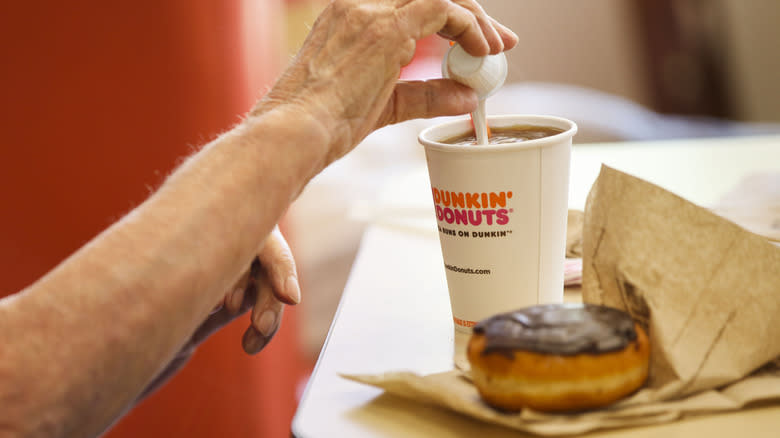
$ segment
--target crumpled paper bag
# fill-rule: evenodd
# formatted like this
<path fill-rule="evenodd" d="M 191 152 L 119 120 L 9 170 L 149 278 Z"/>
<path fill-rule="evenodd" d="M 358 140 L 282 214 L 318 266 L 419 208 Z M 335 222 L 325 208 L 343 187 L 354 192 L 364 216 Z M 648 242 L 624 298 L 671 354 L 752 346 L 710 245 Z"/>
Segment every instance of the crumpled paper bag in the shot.
<path fill-rule="evenodd" d="M 652 346 L 650 379 L 647 386 L 655 391 L 648 399 L 664 400 L 718 387 L 738 380 L 780 356 L 780 275 L 780 251 L 763 237 L 746 231 L 735 224 L 658 187 L 605 166 L 589 194 L 584 223 L 583 301 L 624 309 L 648 328 Z"/>
<path fill-rule="evenodd" d="M 780 250 L 765 239 L 652 184 L 604 166 L 589 195 L 584 218 L 583 245 L 583 298 L 585 302 L 605 304 L 624 309 L 649 329 L 652 350 L 649 382 L 635 394 L 606 408 L 574 414 L 546 414 L 527 409 L 515 414 L 503 413 L 484 405 L 466 373 L 457 370 L 425 376 L 407 372 L 391 372 L 379 375 L 344 375 L 349 379 L 382 388 L 387 392 L 421 402 L 433 404 L 485 421 L 536 434 L 554 436 L 577 434 L 595 430 L 670 422 L 686 415 L 732 411 L 760 401 L 780 401 L 780 314 Z"/>

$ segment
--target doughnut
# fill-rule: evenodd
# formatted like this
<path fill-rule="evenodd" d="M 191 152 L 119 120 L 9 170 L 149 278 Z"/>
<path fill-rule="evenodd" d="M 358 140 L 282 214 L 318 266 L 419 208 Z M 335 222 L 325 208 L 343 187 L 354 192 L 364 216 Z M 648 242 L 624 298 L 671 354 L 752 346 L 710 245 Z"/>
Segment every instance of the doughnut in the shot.
<path fill-rule="evenodd" d="M 650 347 L 646 333 L 626 312 L 610 307 L 588 304 L 553 304 L 535 306 L 496 315 L 481 321 L 475 325 L 467 346 L 467 355 L 471 368 L 471 378 L 481 397 L 487 404 L 502 411 L 515 412 L 525 408 L 546 412 L 563 412 L 587 410 L 606 406 L 632 393 L 642 386 L 647 378 Z"/>

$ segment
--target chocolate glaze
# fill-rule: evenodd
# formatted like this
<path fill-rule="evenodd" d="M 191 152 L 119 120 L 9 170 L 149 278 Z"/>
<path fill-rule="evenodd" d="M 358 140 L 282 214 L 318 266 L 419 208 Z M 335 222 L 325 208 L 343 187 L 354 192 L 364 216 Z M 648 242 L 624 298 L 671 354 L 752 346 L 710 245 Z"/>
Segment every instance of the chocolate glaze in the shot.
<path fill-rule="evenodd" d="M 494 316 L 479 322 L 473 329 L 474 333 L 486 335 L 486 345 L 482 354 L 500 353 L 512 358 L 514 351 L 520 350 L 559 355 L 594 354 L 601 354 L 621 350 L 637 338 L 633 320 L 626 312 L 610 307 L 588 304 L 554 304 L 534 306 Z"/>

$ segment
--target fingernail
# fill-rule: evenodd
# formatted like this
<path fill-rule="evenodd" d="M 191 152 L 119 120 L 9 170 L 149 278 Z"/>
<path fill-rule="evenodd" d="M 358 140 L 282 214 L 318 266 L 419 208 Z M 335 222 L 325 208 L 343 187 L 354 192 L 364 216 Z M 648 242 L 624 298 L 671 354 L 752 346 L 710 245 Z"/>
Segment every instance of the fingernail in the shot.
<path fill-rule="evenodd" d="M 273 310 L 267 309 L 261 315 L 258 321 L 257 328 L 265 337 L 269 337 L 275 329 L 276 318 L 276 314 Z"/>
<path fill-rule="evenodd" d="M 267 339 L 262 337 L 255 331 L 250 327 L 244 334 L 242 341 L 242 346 L 246 353 L 251 354 L 255 354 L 264 348 L 263 347 L 267 344 Z"/>
<path fill-rule="evenodd" d="M 299 283 L 296 276 L 293 275 L 287 278 L 285 282 L 285 292 L 290 299 L 297 305 L 300 301 L 301 297 L 300 292 L 300 288 Z"/>

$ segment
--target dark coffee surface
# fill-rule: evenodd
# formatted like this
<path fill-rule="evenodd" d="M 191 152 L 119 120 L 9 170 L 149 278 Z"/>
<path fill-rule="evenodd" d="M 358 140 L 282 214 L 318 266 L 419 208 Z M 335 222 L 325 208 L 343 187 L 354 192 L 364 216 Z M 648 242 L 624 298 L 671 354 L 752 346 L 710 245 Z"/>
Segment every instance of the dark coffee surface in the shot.
<path fill-rule="evenodd" d="M 598 354 L 621 350 L 637 338 L 633 320 L 627 313 L 610 307 L 587 304 L 556 304 L 529 307 L 516 311 L 497 315 L 479 322 L 473 329 L 475 333 L 484 334 L 486 338 L 486 345 L 483 354 L 500 353 L 511 357 L 513 352 L 519 350 L 559 355 Z"/>
<path fill-rule="evenodd" d="M 489 144 L 505 144 L 542 138 L 558 134 L 564 132 L 564 130 L 552 127 L 545 126 L 523 125 L 515 125 L 510 127 L 490 128 Z M 455 145 L 477 145 L 475 133 L 472 131 L 442 141 L 443 143 Z"/>

